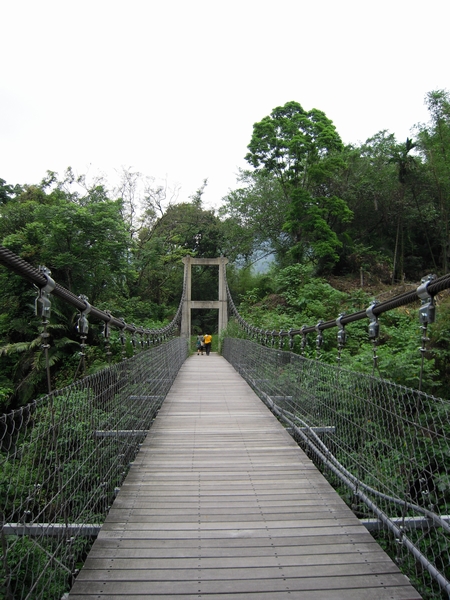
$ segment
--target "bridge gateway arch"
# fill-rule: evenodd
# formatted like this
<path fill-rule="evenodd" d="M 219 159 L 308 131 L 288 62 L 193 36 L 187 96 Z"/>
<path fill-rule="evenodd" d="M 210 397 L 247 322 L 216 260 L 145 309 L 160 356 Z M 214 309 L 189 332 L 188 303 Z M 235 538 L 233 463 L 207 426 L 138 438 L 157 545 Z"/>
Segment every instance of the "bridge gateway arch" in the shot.
<path fill-rule="evenodd" d="M 219 333 L 226 328 L 228 320 L 226 284 L 225 277 L 225 266 L 228 262 L 228 259 L 224 257 L 212 258 L 198 258 L 187 256 L 182 259 L 184 264 L 186 283 L 186 291 L 185 298 L 182 309 L 181 332 L 181 336 L 185 337 L 189 339 L 191 335 L 191 309 L 218 309 L 219 313 L 218 328 Z M 218 300 L 208 301 L 191 301 L 192 281 L 192 265 L 218 266 L 218 275 L 219 279 L 218 294 Z"/>

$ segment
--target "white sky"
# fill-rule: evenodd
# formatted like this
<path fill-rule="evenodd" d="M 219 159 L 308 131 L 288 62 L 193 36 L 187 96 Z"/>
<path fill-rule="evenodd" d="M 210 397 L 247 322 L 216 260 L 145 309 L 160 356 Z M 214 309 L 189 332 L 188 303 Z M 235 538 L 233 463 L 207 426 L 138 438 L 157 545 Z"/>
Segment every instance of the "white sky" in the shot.
<path fill-rule="evenodd" d="M 221 198 L 235 185 L 237 169 L 248 165 L 244 160 L 254 123 L 270 113 L 272 109 L 294 99 L 306 109 L 319 108 L 332 120 L 345 143 L 364 141 L 383 128 L 395 133 L 399 141 L 405 140 L 414 124 L 429 120 L 423 99 L 428 91 L 450 88 L 448 34 L 450 7 L 448 0 L 238 0 L 121 0 L 0 0 L 0 176 L 10 184 L 38 183 L 50 169 L 61 174 L 71 165 L 77 174 L 105 174 L 113 186 L 115 173 L 125 167 L 181 186 L 180 201 L 184 201 L 208 178 L 204 201 L 207 206 L 219 206 Z"/>

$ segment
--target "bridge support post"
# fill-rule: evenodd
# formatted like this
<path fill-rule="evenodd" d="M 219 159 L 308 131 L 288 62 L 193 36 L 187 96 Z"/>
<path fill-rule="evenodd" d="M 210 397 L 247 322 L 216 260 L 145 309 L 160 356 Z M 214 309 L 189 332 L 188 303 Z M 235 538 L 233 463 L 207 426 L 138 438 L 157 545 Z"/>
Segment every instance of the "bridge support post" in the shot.
<path fill-rule="evenodd" d="M 215 258 L 198 258 L 187 256 L 182 259 L 184 264 L 186 280 L 186 294 L 184 303 L 182 308 L 181 335 L 189 339 L 191 335 L 191 309 L 219 309 L 218 329 L 219 333 L 226 328 L 228 320 L 226 286 L 224 266 L 228 263 L 228 259 L 223 257 Z M 218 300 L 214 301 L 191 301 L 192 283 L 192 265 L 217 265 L 219 273 Z"/>

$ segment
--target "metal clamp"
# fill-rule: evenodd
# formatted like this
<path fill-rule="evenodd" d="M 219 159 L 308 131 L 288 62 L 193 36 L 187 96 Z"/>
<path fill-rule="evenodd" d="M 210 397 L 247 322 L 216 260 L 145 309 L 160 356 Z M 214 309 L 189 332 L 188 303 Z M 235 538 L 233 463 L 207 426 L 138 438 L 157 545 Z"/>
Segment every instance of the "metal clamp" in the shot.
<path fill-rule="evenodd" d="M 83 295 L 78 296 L 85 304 L 85 309 L 80 312 L 80 316 L 78 320 L 77 327 L 78 332 L 82 335 L 87 335 L 89 328 L 89 324 L 87 316 L 91 311 L 91 306 L 88 301 L 87 297 Z"/>
<path fill-rule="evenodd" d="M 112 315 L 110 311 L 108 310 L 104 310 L 108 317 L 108 320 L 105 320 L 103 326 L 103 330 L 102 334 L 106 340 L 109 340 L 110 336 L 110 322 L 112 319 Z"/>
<path fill-rule="evenodd" d="M 341 320 L 345 315 L 345 313 L 341 313 L 336 320 L 336 324 L 338 327 L 337 338 L 338 348 L 341 349 L 345 346 L 347 339 L 347 334 L 345 330 L 345 326 L 342 324 Z"/>
<path fill-rule="evenodd" d="M 294 347 L 294 333 L 293 335 L 294 330 L 295 329 L 291 328 L 288 333 L 289 335 L 289 349 L 292 351 Z"/>
<path fill-rule="evenodd" d="M 323 322 L 323 320 L 320 320 L 315 327 L 315 330 L 318 332 L 316 338 L 316 348 L 319 349 L 320 349 L 323 343 L 324 339 L 322 331 L 320 328 L 320 326 Z"/>
<path fill-rule="evenodd" d="M 301 353 L 303 354 L 306 348 L 307 344 L 307 335 L 306 330 L 307 326 L 305 325 L 303 325 L 300 330 L 302 335 L 301 346 Z"/>
<path fill-rule="evenodd" d="M 428 290 L 428 286 L 432 281 L 436 279 L 436 275 L 430 273 L 429 275 L 421 279 L 421 285 L 417 288 L 416 292 L 418 296 L 421 300 L 421 306 L 419 310 L 419 322 L 423 325 L 435 322 L 435 310 L 434 297 L 429 294 Z"/>
<path fill-rule="evenodd" d="M 54 289 L 56 285 L 55 281 L 50 277 L 51 271 L 47 267 L 43 266 L 39 266 L 39 270 L 42 275 L 46 278 L 46 285 L 43 287 L 38 289 L 38 296 L 35 301 L 35 314 L 43 318 L 49 319 L 51 311 L 51 305 L 50 294 Z"/>
<path fill-rule="evenodd" d="M 366 310 L 366 314 L 370 321 L 369 326 L 369 339 L 374 340 L 378 339 L 379 333 L 379 324 L 377 316 L 373 312 L 374 307 L 379 303 L 375 300 Z"/>

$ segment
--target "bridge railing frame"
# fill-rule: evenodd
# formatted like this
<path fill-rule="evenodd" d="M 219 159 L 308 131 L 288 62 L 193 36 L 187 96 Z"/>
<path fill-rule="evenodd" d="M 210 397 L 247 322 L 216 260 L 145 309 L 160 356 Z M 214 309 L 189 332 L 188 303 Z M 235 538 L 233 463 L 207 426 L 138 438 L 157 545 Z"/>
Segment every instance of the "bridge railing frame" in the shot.
<path fill-rule="evenodd" d="M 444 513 L 425 505 L 429 494 L 439 495 L 438 487 L 443 485 L 450 473 L 442 463 L 442 446 L 446 446 L 450 454 L 450 432 L 445 442 L 446 420 L 450 420 L 450 402 L 428 395 L 421 391 L 428 325 L 435 320 L 435 296 L 450 287 L 450 273 L 439 278 L 432 275 L 425 276 L 416 290 L 404 293 L 384 302 L 374 302 L 364 310 L 349 314 L 341 314 L 335 319 L 284 331 L 269 330 L 253 326 L 240 315 L 227 284 L 227 295 L 231 313 L 245 334 L 246 339 L 224 338 L 223 354 L 245 379 L 319 465 L 325 468 L 339 485 L 343 485 L 349 490 L 356 503 L 363 503 L 373 516 L 365 522 L 374 530 L 386 529 L 390 531 L 395 544 L 406 549 L 420 567 L 415 571 L 425 570 L 445 594 L 450 594 L 450 569 L 440 567 L 440 563 L 450 562 L 450 483 L 442 492 L 446 499 Z M 303 369 L 329 369 L 335 374 L 330 379 L 345 380 L 347 371 L 341 367 L 341 353 L 346 341 L 345 325 L 368 318 L 368 338 L 373 344 L 373 375 L 349 372 L 348 376 L 368 382 L 368 403 L 372 402 L 371 395 L 380 385 L 387 390 L 391 386 L 396 390 L 394 395 L 414 398 L 402 407 L 400 402 L 392 416 L 393 430 L 408 428 L 411 438 L 399 442 L 407 445 L 408 454 L 403 462 L 410 475 L 418 474 L 414 484 L 421 485 L 421 472 L 432 489 L 422 488 L 419 504 L 400 490 L 381 490 L 369 485 L 336 457 L 330 448 L 336 444 L 339 415 L 330 409 L 326 419 L 303 416 L 305 397 L 309 408 L 313 413 L 323 401 L 323 382 L 314 396 L 314 384 L 309 379 L 307 392 L 302 385 Z M 377 345 L 380 329 L 378 319 L 380 315 L 394 309 L 419 302 L 419 325 L 422 331 L 421 362 L 418 390 L 411 390 L 374 376 L 377 369 Z M 337 326 L 338 367 L 318 361 L 324 331 Z M 441 548 L 434 555 L 426 552 L 421 541 L 411 540 L 407 533 L 419 528 L 425 538 L 427 529 L 435 531 Z M 438 436 L 439 442 L 436 456 L 419 457 L 414 455 L 417 439 L 425 448 L 427 435 L 430 440 Z M 309 334 L 316 334 L 316 361 L 304 357 Z M 295 361 L 299 375 L 290 375 L 296 380 L 296 384 L 284 385 L 283 379 Z M 293 350 L 295 336 L 301 336 L 300 355 L 287 351 L 285 342 L 288 341 L 288 350 Z M 373 420 L 386 409 L 381 403 L 373 412 Z M 429 424 L 425 425 L 426 409 L 422 415 L 420 407 L 429 406 Z M 412 410 L 417 417 L 408 419 L 404 416 Z M 370 432 L 370 422 L 360 428 Z M 360 414 L 363 424 L 368 415 Z M 432 467 L 422 464 L 427 459 Z M 423 589 L 431 584 L 423 581 Z M 267 358 L 261 353 L 266 353 L 272 357 Z"/>
<path fill-rule="evenodd" d="M 0 245 L 0 263 L 34 285 L 37 289 L 37 297 L 35 303 L 35 312 L 42 320 L 42 347 L 45 351 L 48 391 L 51 392 L 51 381 L 48 354 L 49 349 L 47 328 L 51 310 L 51 295 L 57 296 L 78 310 L 77 330 L 80 335 L 80 361 L 74 379 L 85 374 L 85 352 L 87 335 L 89 327 L 88 316 L 103 323 L 103 335 L 105 339 L 105 351 L 109 362 L 111 355 L 109 339 L 112 326 L 118 330 L 122 348 L 122 359 L 126 358 L 126 333 L 130 335 L 133 352 L 165 342 L 179 330 L 186 293 L 186 272 L 183 281 L 183 287 L 180 301 L 176 312 L 171 322 L 161 328 L 148 328 L 131 323 L 126 323 L 124 319 L 115 317 L 109 310 L 102 310 L 90 304 L 88 297 L 82 294 L 78 296 L 56 282 L 51 277 L 51 271 L 45 266 L 35 267 L 24 260 L 7 248 Z M 136 336 L 141 336 L 139 344 Z"/>

